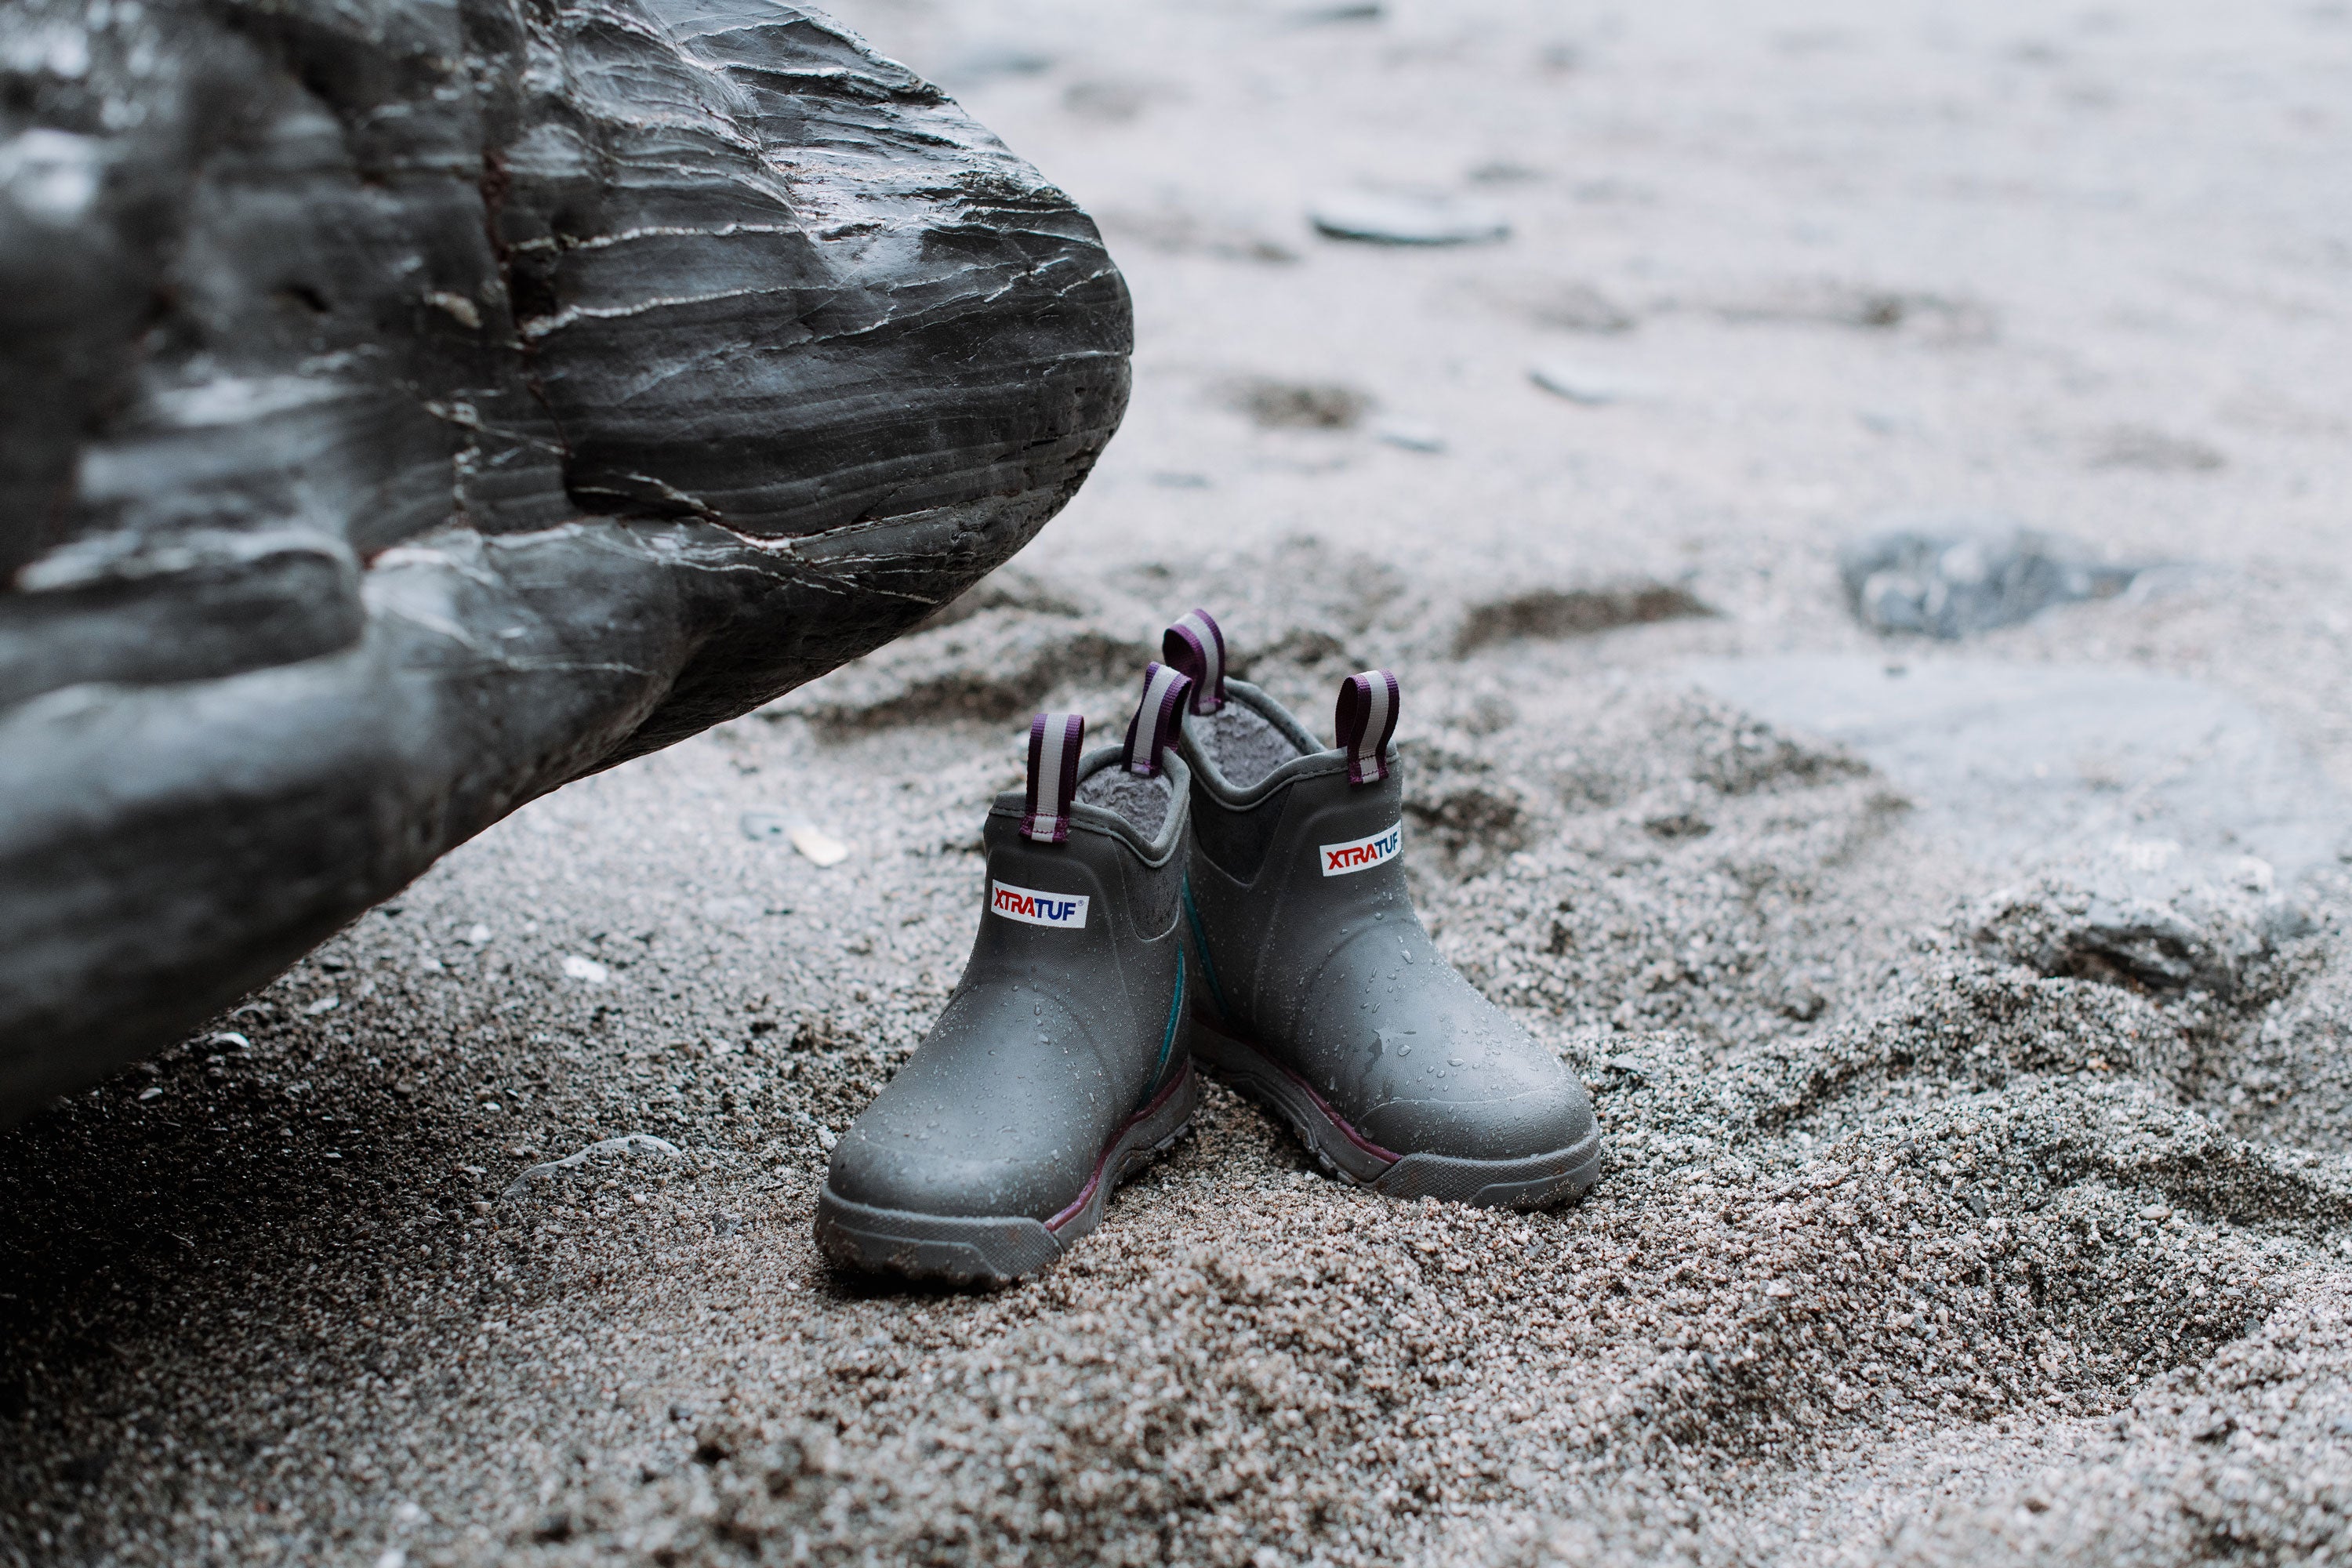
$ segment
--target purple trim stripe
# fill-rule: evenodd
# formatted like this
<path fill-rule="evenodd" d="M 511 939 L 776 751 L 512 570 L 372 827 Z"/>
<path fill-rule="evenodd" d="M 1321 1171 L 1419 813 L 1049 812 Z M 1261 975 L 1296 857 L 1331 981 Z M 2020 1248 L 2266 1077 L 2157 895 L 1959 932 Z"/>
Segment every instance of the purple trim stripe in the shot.
<path fill-rule="evenodd" d="M 1035 715 L 1030 731 L 1025 805 L 1020 830 L 1024 837 L 1038 842 L 1064 842 L 1067 837 L 1070 805 L 1075 797 L 1085 726 L 1083 715 L 1067 712 L 1047 712 Z"/>
<path fill-rule="evenodd" d="M 1163 635 L 1163 660 L 1184 673 L 1192 682 L 1192 712 L 1203 715 L 1215 713 L 1226 700 L 1225 683 L 1226 647 L 1220 626 L 1205 609 L 1194 608 L 1169 626 Z"/>
<path fill-rule="evenodd" d="M 1396 677 L 1389 671 L 1377 669 L 1352 675 L 1340 686 L 1335 713 L 1337 744 L 1349 754 L 1350 783 L 1360 784 L 1386 779 L 1390 771 L 1385 753 L 1396 728 L 1402 690 Z"/>
<path fill-rule="evenodd" d="M 1187 676 L 1169 666 L 1155 662 L 1147 665 L 1142 696 L 1126 733 L 1122 761 L 1128 772 L 1148 777 L 1159 773 L 1160 752 L 1176 745 L 1184 712 L 1185 698 L 1192 684 Z"/>
<path fill-rule="evenodd" d="M 1183 1070 L 1174 1076 L 1149 1104 L 1121 1123 L 1106 1142 L 1088 1179 L 1078 1196 L 1068 1206 L 1043 1223 L 1049 1231 L 1057 1232 L 1076 1216 L 1086 1206 L 1104 1180 L 1109 1158 L 1127 1131 L 1160 1110 L 1192 1075 L 1192 1066 L 1188 1060 Z"/>

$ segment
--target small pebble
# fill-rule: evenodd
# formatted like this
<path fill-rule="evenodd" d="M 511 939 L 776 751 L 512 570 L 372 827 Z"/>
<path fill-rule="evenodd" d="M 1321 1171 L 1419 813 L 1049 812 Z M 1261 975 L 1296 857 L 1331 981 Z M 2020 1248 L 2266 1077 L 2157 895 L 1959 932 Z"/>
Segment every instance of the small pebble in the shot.
<path fill-rule="evenodd" d="M 1309 209 L 1309 219 L 1318 231 L 1331 238 L 1402 246 L 1444 246 L 1495 242 L 1507 238 L 1512 227 L 1501 212 L 1451 195 L 1362 192 L 1333 195 L 1316 202 Z"/>
<path fill-rule="evenodd" d="M 849 847 L 814 826 L 803 823 L 792 827 L 789 837 L 793 847 L 807 859 L 820 867 L 831 867 L 845 859 L 849 854 Z"/>
<path fill-rule="evenodd" d="M 1628 400 L 1635 393 L 1629 383 L 1578 366 L 1552 362 L 1535 365 L 1529 372 L 1530 380 L 1539 388 L 1568 401 L 1589 406 L 1605 406 Z"/>

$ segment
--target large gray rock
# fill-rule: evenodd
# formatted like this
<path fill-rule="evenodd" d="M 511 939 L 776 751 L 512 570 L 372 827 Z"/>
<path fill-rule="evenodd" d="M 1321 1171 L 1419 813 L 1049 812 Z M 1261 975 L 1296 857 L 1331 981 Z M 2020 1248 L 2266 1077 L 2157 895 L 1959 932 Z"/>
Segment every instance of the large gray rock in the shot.
<path fill-rule="evenodd" d="M 514 807 L 559 784 L 734 716 L 892 637 L 1011 555 L 1068 499 L 1118 422 L 1129 387 L 1129 303 L 1089 220 L 934 89 L 805 10 L 756 0 L 398 0 L 356 7 L 319 0 L 13 0 L 0 11 L 0 1121 L 174 1037 Z"/>

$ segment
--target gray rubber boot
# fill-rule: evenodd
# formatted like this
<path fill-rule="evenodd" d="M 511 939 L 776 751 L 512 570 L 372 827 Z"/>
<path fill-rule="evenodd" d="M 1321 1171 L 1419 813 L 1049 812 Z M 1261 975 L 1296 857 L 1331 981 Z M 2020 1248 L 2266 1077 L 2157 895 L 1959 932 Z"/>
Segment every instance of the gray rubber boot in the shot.
<path fill-rule="evenodd" d="M 1213 619 L 1196 609 L 1169 632 L 1168 658 L 1194 678 L 1192 714 L 1181 734 L 1192 774 L 1192 843 L 1186 889 L 1187 942 L 1197 975 L 1190 1020 L 1194 1059 L 1273 1106 L 1334 1173 L 1389 1194 L 1528 1207 L 1581 1194 L 1600 1175 L 1601 1142 L 1584 1086 L 1559 1058 L 1485 999 L 1439 953 L 1412 907 L 1404 879 L 1400 763 L 1391 743 L 1400 696 L 1394 677 L 1374 670 L 1343 683 L 1337 719 L 1341 745 L 1327 749 L 1264 690 L 1223 676 L 1223 643 Z"/>
<path fill-rule="evenodd" d="M 1155 664 L 1129 744 L 1079 756 L 1085 723 L 1075 714 L 1040 714 L 1033 727 L 1028 789 L 998 796 L 983 826 L 988 878 L 978 934 L 961 982 L 926 1038 L 835 1146 L 817 1209 L 816 1237 L 826 1257 L 845 1266 L 963 1281 L 1008 1279 L 1046 1268 L 1097 1223 L 1113 1187 L 1187 1129 L 1198 1094 L 1182 1031 L 1187 981 L 1180 934 L 1190 776 L 1170 740 L 1181 714 L 1183 678 Z"/>

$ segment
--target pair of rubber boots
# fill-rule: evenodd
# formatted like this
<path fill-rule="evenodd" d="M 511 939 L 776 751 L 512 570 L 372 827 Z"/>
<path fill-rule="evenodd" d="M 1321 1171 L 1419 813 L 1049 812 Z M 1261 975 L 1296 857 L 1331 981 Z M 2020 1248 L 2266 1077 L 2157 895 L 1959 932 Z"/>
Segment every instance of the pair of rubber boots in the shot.
<path fill-rule="evenodd" d="M 979 932 L 961 982 L 927 1038 L 835 1146 L 816 1216 L 819 1245 L 837 1264 L 961 1280 L 1013 1279 L 1047 1267 L 1095 1226 L 1114 1186 L 1186 1131 L 1197 1100 L 1196 1067 L 1206 1067 L 1275 1108 L 1330 1171 L 1388 1194 L 1528 1207 L 1580 1194 L 1598 1177 L 1601 1143 L 1583 1086 L 1562 1062 L 1476 993 L 1440 955 L 1412 909 L 1404 879 L 1396 679 L 1383 670 L 1349 677 L 1338 697 L 1336 747 L 1325 748 L 1263 690 L 1225 676 L 1222 631 L 1198 609 L 1170 629 L 1123 744 L 1081 754 L 1085 722 L 1076 714 L 1041 713 L 1032 724 L 1026 789 L 997 797 L 984 826 L 988 880 Z"/>

